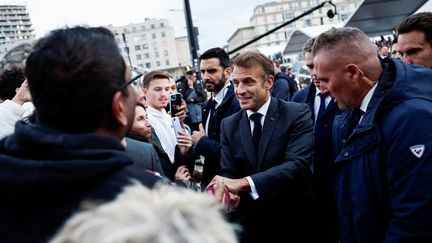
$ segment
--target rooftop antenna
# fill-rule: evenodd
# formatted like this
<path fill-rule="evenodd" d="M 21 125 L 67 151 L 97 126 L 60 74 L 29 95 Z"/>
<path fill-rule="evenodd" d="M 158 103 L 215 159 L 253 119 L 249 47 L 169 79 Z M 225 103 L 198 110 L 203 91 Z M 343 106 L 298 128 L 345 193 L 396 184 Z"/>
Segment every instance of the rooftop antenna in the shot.
<path fill-rule="evenodd" d="M 127 55 L 131 69 L 133 68 L 132 63 L 130 56 L 130 51 L 128 46 L 127 43 L 126 35 L 123 32 L 122 35 L 125 46 Z"/>

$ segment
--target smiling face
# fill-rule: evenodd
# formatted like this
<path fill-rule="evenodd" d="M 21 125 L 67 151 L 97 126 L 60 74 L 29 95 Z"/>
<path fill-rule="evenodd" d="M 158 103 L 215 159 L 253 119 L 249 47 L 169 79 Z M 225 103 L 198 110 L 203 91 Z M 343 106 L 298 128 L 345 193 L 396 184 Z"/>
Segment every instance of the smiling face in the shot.
<path fill-rule="evenodd" d="M 215 96 L 225 85 L 231 72 L 231 67 L 223 68 L 220 64 L 219 58 L 210 58 L 208 59 L 203 59 L 200 64 L 200 68 L 202 75 L 202 79 L 204 80 L 206 91 L 213 92 Z"/>
<path fill-rule="evenodd" d="M 161 111 L 167 106 L 169 101 L 168 99 L 171 89 L 171 87 L 169 79 L 165 78 L 157 78 L 150 81 L 148 87 L 144 88 L 144 92 L 147 99 L 148 105 L 155 109 L 159 111 Z"/>
<path fill-rule="evenodd" d="M 148 141 L 151 137 L 151 126 L 149 120 L 147 119 L 147 115 L 146 111 L 143 106 L 137 105 L 135 108 L 135 116 L 133 124 L 130 131 L 131 134 L 137 135 L 144 138 Z"/>
<path fill-rule="evenodd" d="M 426 67 L 432 68 L 432 47 L 431 43 L 427 42 L 425 36 L 424 32 L 416 30 L 407 33 L 399 34 L 398 39 L 398 49 L 402 55 L 402 59 L 405 63 L 422 65 Z"/>
<path fill-rule="evenodd" d="M 262 67 L 258 66 L 247 67 L 235 66 L 232 75 L 234 86 L 236 96 L 239 101 L 241 109 L 246 110 L 250 110 L 254 112 L 258 111 L 261 106 L 267 101 L 270 96 L 270 89 L 272 86 L 275 77 L 271 76 L 267 77 L 266 80 L 262 79 L 266 76 Z"/>

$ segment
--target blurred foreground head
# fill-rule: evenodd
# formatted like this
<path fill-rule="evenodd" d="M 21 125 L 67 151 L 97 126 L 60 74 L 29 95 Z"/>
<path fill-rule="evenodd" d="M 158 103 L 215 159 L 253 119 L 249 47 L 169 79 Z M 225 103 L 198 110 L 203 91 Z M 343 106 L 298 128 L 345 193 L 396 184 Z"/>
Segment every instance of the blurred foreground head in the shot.
<path fill-rule="evenodd" d="M 221 213 L 221 205 L 210 195 L 195 192 L 187 189 L 171 187 L 166 185 L 161 185 L 155 189 L 151 190 L 141 185 L 137 184 L 128 187 L 113 201 L 78 213 L 69 220 L 51 243 L 88 243 L 101 242 L 124 243 L 226 243 L 237 242 L 233 225 L 226 221 Z"/>

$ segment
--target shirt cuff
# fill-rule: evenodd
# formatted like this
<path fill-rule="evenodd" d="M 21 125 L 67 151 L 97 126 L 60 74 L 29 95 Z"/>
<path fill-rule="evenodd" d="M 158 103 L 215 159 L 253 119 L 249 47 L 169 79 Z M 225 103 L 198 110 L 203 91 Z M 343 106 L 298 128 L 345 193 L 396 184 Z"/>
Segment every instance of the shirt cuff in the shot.
<path fill-rule="evenodd" d="M 253 199 L 256 200 L 259 198 L 259 195 L 257 191 L 254 183 L 250 176 L 247 176 L 246 178 L 250 185 L 251 190 L 250 194 Z"/>

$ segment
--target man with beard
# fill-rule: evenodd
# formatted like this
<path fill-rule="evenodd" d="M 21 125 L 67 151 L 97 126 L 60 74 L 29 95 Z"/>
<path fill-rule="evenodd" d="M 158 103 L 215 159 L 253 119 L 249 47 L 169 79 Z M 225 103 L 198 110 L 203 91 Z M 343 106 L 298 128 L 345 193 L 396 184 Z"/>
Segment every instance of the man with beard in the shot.
<path fill-rule="evenodd" d="M 193 132 L 192 137 L 196 152 L 205 158 L 201 183 L 202 190 L 204 189 L 212 179 L 220 171 L 220 127 L 222 119 L 240 110 L 239 102 L 234 95 L 234 88 L 232 84 L 228 79 L 232 71 L 231 66 L 230 59 L 227 53 L 222 48 L 213 48 L 208 50 L 200 56 L 200 67 L 206 90 L 211 92 L 211 98 L 208 100 L 203 109 L 203 124 L 200 123 L 199 130 Z"/>

